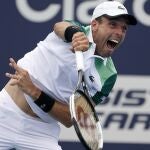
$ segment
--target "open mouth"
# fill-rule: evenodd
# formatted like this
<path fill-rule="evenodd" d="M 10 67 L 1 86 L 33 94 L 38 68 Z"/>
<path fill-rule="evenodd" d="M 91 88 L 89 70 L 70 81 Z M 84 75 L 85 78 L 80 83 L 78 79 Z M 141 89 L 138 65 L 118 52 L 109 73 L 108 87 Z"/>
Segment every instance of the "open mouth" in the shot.
<path fill-rule="evenodd" d="M 108 40 L 107 42 L 107 46 L 109 49 L 113 49 L 116 48 L 119 42 L 120 41 L 114 40 Z"/>

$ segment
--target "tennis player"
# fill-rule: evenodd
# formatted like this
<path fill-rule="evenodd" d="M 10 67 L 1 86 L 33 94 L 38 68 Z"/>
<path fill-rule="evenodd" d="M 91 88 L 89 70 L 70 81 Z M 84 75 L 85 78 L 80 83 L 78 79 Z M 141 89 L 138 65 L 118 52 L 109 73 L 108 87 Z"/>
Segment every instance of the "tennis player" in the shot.
<path fill-rule="evenodd" d="M 135 25 L 137 22 L 133 16 L 129 15 L 125 7 L 121 3 L 114 1 L 107 1 L 109 2 L 104 2 L 98 5 L 94 10 L 91 21 L 90 26 L 85 27 L 75 22 L 64 22 L 56 23 L 54 27 L 54 31 L 47 36 L 46 39 L 38 43 L 36 48 L 30 52 L 29 52 L 21 59 L 16 63 L 11 57 L 10 64 L 15 70 L 15 74 L 6 73 L 7 77 L 11 78 L 9 82 L 5 86 L 0 93 L 0 150 L 7 150 L 11 148 L 15 148 L 21 150 L 61 150 L 61 148 L 58 144 L 60 129 L 58 123 L 59 121 L 68 127 L 71 125 L 68 107 L 69 98 L 77 84 L 77 74 L 74 51 L 79 50 L 84 51 L 85 69 L 85 79 L 87 83 L 90 94 L 96 106 L 107 97 L 114 85 L 117 77 L 117 72 L 113 63 L 111 56 L 116 49 L 121 45 L 124 40 L 129 25 Z"/>

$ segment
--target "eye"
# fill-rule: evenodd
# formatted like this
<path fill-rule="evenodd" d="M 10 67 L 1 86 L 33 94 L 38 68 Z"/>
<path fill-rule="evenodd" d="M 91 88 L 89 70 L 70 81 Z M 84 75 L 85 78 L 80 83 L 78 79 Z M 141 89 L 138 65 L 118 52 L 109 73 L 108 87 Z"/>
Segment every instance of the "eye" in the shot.
<path fill-rule="evenodd" d="M 118 24 L 114 21 L 110 21 L 109 24 L 112 28 L 116 27 L 117 25 Z"/>
<path fill-rule="evenodd" d="M 121 28 L 123 33 L 126 33 L 128 28 L 128 26 L 127 25 L 123 25 Z"/>
<path fill-rule="evenodd" d="M 128 26 L 124 25 L 122 28 L 124 32 L 126 32 L 128 28 Z"/>

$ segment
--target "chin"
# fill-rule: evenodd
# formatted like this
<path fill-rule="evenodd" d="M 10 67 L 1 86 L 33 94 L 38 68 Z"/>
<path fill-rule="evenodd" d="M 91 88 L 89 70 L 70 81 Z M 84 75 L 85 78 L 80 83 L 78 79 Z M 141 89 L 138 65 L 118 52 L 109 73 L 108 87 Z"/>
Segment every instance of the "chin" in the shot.
<path fill-rule="evenodd" d="M 114 52 L 109 52 L 111 53 L 108 53 L 104 56 L 107 57 L 111 57 L 113 53 Z"/>

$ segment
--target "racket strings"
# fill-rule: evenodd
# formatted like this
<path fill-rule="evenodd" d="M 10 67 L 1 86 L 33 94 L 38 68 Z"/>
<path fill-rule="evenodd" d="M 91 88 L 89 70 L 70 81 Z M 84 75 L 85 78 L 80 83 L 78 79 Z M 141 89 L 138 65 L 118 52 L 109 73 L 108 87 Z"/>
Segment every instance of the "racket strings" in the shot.
<path fill-rule="evenodd" d="M 86 97 L 84 97 L 80 95 L 79 97 L 78 95 L 75 101 L 76 114 L 78 121 L 78 125 L 80 129 L 82 135 L 84 139 L 89 146 L 93 150 L 98 150 L 99 144 L 99 136 L 97 132 L 97 129 L 96 120 L 94 116 L 93 110 L 92 110 L 90 105 L 85 98 Z"/>

